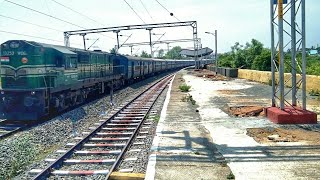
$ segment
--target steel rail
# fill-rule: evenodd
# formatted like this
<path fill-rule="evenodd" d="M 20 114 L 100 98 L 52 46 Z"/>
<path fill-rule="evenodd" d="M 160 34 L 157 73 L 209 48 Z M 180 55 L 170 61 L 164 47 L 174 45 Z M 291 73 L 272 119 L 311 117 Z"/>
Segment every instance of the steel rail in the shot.
<path fill-rule="evenodd" d="M 24 128 L 22 127 L 17 127 L 19 128 L 3 133 L 4 134 L 0 134 L 0 140 L 12 135 L 13 134 L 14 134 L 22 130 Z"/>
<path fill-rule="evenodd" d="M 137 134 L 145 120 L 147 115 L 148 115 L 158 98 L 161 95 L 165 88 L 163 88 L 159 93 L 155 99 L 153 101 L 148 110 L 144 115 L 142 120 L 134 131 L 131 137 L 128 141 L 128 142 L 121 152 L 116 161 L 111 168 L 110 171 L 107 176 L 106 179 L 110 179 L 109 178 L 111 174 L 114 170 L 119 164 L 120 163 L 123 156 L 124 155 L 131 144 L 134 138 Z M 160 83 L 168 84 L 168 83 L 173 76 L 174 75 L 170 75 L 170 76 L 164 78 L 163 81 L 162 81 L 155 85 L 158 86 L 163 85 Z M 163 82 L 164 81 L 166 82 Z"/>
<path fill-rule="evenodd" d="M 82 145 L 86 142 L 106 125 L 113 119 L 123 110 L 151 89 L 156 86 L 163 81 L 173 76 L 174 75 L 168 75 L 153 84 L 122 107 L 110 117 L 105 121 L 101 124 L 94 130 L 73 146 L 66 152 L 61 156 L 53 162 L 50 164 L 35 177 L 34 180 L 40 180 L 45 179 L 50 176 L 51 173 L 53 169 L 59 169 L 62 165 L 64 160 L 72 156 L 74 151 L 80 149 Z M 130 146 L 127 145 L 131 143 L 127 143 L 123 150 L 120 152 L 122 153 L 118 156 L 117 160 L 121 159 L 123 155 L 125 150 Z M 117 163 L 113 165 L 108 174 L 108 178 L 114 169 L 119 163 L 118 161 Z M 142 123 L 145 118 L 147 114 L 148 114 L 152 107 L 151 105 L 147 113 L 143 116 Z M 133 137 L 135 137 L 134 133 L 133 134 L 128 142 L 131 142 Z M 138 132 L 137 128 L 134 132 Z M 139 124 L 139 129 L 141 126 L 141 124 Z M 151 104 L 154 105 L 155 101 Z M 159 95 L 161 94 L 160 92 Z"/>
<path fill-rule="evenodd" d="M 0 140 L 5 138 L 11 135 L 28 128 L 33 126 L 35 124 L 29 124 L 13 121 L 9 120 L 5 120 L 0 122 Z"/>

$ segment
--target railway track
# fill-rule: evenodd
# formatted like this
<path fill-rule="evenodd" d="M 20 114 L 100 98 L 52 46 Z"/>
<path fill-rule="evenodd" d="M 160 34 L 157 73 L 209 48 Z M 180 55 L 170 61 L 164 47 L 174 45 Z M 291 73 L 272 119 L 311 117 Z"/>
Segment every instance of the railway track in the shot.
<path fill-rule="evenodd" d="M 123 161 L 130 160 L 130 158 L 124 159 L 123 158 L 131 145 L 138 144 L 133 141 L 136 139 L 143 138 L 141 129 L 145 120 L 150 112 L 152 107 L 161 93 L 172 78 L 173 74 L 162 79 L 140 94 L 131 101 L 119 108 L 115 109 L 110 117 L 106 117 L 97 124 L 97 127 L 91 128 L 91 132 L 83 132 L 83 137 L 78 137 L 74 139 L 79 140 L 75 143 L 69 143 L 65 146 L 71 146 L 66 150 L 57 151 L 64 154 L 55 159 L 47 159 L 45 160 L 51 163 L 44 169 L 34 169 L 29 172 L 36 175 L 32 178 L 36 180 L 47 178 L 52 175 L 57 176 L 70 176 L 103 175 L 107 180 L 113 171 L 117 169 L 118 165 Z M 76 165 L 81 165 L 85 164 L 90 165 L 94 165 L 95 170 L 87 167 L 84 169 L 73 168 L 69 169 L 67 168 Z"/>
<path fill-rule="evenodd" d="M 0 140 L 5 138 L 18 132 L 21 131 L 26 128 L 30 126 L 31 125 L 19 122 L 15 122 L 4 120 L 2 121 L 0 121 Z"/>

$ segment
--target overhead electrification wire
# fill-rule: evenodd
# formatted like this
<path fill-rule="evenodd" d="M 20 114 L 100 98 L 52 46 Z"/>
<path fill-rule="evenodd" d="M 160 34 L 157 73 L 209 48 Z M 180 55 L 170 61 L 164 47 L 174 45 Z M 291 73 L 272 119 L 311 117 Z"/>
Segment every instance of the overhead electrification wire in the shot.
<path fill-rule="evenodd" d="M 0 32 L 4 33 L 17 35 L 29 37 L 41 39 L 53 41 L 58 42 L 64 42 L 62 41 L 56 40 L 42 37 L 29 35 L 20 33 L 11 32 L 0 30 Z"/>
<path fill-rule="evenodd" d="M 84 27 L 78 25 L 68 21 L 62 19 L 43 12 L 30 8 L 14 2 L 8 0 L 4 0 L 7 2 L 23 8 L 27 9 L 32 11 L 46 16 L 60 21 L 64 22 L 77 27 L 85 29 Z"/>
<path fill-rule="evenodd" d="M 61 6 L 67 9 L 72 11 L 73 12 L 78 14 L 90 20 L 103 26 L 107 26 L 103 24 L 83 14 L 63 4 L 55 0 L 50 0 Z M 97 33 L 101 35 L 115 40 L 116 38 L 111 37 L 100 33 Z"/>
<path fill-rule="evenodd" d="M 145 25 L 146 23 L 139 15 L 133 8 L 126 0 L 124 0 L 125 2 L 132 10 L 139 18 Z"/>
<path fill-rule="evenodd" d="M 144 8 L 154 23 L 157 23 L 155 21 L 147 9 L 145 5 L 142 0 L 140 0 L 141 3 Z M 163 37 L 162 35 L 159 39 L 158 35 L 154 34 L 158 39 L 158 40 L 162 39 L 160 38 Z M 165 33 L 167 32 L 163 33 L 164 36 Z"/>
<path fill-rule="evenodd" d="M 89 17 L 88 16 L 81 13 L 63 4 L 55 0 L 50 0 L 57 4 L 61 6 L 74 12 L 75 13 L 76 13 L 90 20 L 103 26 L 107 26 Z"/>
<path fill-rule="evenodd" d="M 172 16 L 180 22 L 180 20 L 171 12 L 163 5 L 157 0 L 155 0 L 158 4 L 164 8 L 170 15 L 171 16 Z"/>
<path fill-rule="evenodd" d="M 3 15 L 0 14 L 0 18 L 1 17 L 17 21 L 21 22 L 35 26 L 47 29 L 53 30 L 59 32 L 63 32 L 63 31 L 56 29 L 40 25 L 25 21 L 21 20 L 11 17 Z"/>
<path fill-rule="evenodd" d="M 152 20 L 155 21 L 147 9 L 145 5 L 142 1 L 143 0 L 140 0 L 141 3 L 144 8 Z"/>
<path fill-rule="evenodd" d="M 86 29 L 86 28 L 70 22 L 57 17 L 53 16 L 49 14 L 47 14 L 43 12 L 30 8 L 14 2 L 7 0 L 3 0 L 5 1 L 20 7 L 33 11 L 51 18 L 64 22 L 77 27 L 84 29 Z M 112 39 L 116 39 L 108 36 L 107 36 L 105 36 Z"/>

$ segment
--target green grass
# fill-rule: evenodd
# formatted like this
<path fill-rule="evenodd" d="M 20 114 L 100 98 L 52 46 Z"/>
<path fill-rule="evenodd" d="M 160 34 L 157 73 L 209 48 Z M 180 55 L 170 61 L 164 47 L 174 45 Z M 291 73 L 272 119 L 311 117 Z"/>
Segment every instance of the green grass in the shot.
<path fill-rule="evenodd" d="M 196 102 L 190 94 L 189 94 L 186 96 L 182 97 L 181 101 L 182 99 L 182 102 L 191 102 L 192 105 L 195 105 L 196 103 Z"/>
<path fill-rule="evenodd" d="M 155 115 L 155 117 L 153 119 L 154 121 L 159 122 L 160 118 L 160 115 Z"/>
<path fill-rule="evenodd" d="M 310 96 L 320 96 L 320 91 L 318 90 L 314 90 L 312 89 L 309 93 Z"/>
<path fill-rule="evenodd" d="M 36 158 L 36 157 L 40 152 L 37 146 L 31 142 L 30 138 L 29 136 L 25 136 L 23 137 L 19 137 L 13 140 L 8 144 L 7 149 L 13 153 L 11 157 L 4 160 L 6 162 L 2 162 L 0 166 L 0 180 L 2 176 L 5 179 L 11 179 L 15 176 L 23 172 L 28 165 L 33 162 Z"/>
<path fill-rule="evenodd" d="M 190 88 L 192 87 L 186 84 L 183 84 L 179 86 L 179 89 L 183 92 L 189 92 Z"/>
<path fill-rule="evenodd" d="M 227 175 L 227 179 L 235 179 L 235 177 L 233 173 L 231 172 Z"/>

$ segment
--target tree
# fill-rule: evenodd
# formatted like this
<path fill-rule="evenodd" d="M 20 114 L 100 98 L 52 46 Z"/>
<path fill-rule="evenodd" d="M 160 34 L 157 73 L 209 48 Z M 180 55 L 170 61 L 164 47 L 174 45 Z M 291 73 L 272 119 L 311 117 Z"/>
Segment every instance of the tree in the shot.
<path fill-rule="evenodd" d="M 219 57 L 218 62 L 218 66 L 225 67 L 233 67 L 233 66 L 234 61 L 231 55 L 231 53 L 223 53 L 225 54 L 221 54 Z"/>
<path fill-rule="evenodd" d="M 249 43 L 249 47 L 245 50 L 247 50 L 246 63 L 246 68 L 248 68 L 252 67 L 254 61 L 256 57 L 262 54 L 263 48 L 263 44 L 257 40 L 256 39 L 252 39 L 250 45 Z"/>
<path fill-rule="evenodd" d="M 258 69 L 269 69 L 265 67 L 259 67 L 257 66 L 262 64 L 260 64 L 254 63 L 255 60 L 260 61 L 260 63 L 270 61 L 270 57 L 269 59 L 264 59 L 262 58 L 266 58 L 265 54 L 262 55 L 264 56 L 257 58 L 262 54 L 264 48 L 262 43 L 255 39 L 252 39 L 251 42 L 247 42 L 245 45 L 241 45 L 238 41 L 231 48 L 231 52 L 226 54 L 219 57 L 219 61 L 220 61 L 219 65 L 227 67 L 238 68 L 244 68 L 251 69 L 249 68 Z"/>
<path fill-rule="evenodd" d="M 165 58 L 168 59 L 181 59 L 182 57 L 180 53 L 181 52 L 181 48 L 180 46 L 176 46 L 174 47 L 166 53 Z"/>
<path fill-rule="evenodd" d="M 150 58 L 152 56 L 150 55 L 145 51 L 143 50 L 140 56 L 141 57 L 146 58 Z"/>
<path fill-rule="evenodd" d="M 162 49 L 161 48 L 158 52 L 158 58 L 162 58 L 164 55 L 164 50 Z"/>
<path fill-rule="evenodd" d="M 116 51 L 115 48 L 113 48 L 109 50 L 110 53 L 114 53 L 115 55 Z"/>
<path fill-rule="evenodd" d="M 264 48 L 262 43 L 255 39 L 252 39 L 250 43 L 248 41 L 244 46 L 237 42 L 231 47 L 231 51 L 220 55 L 218 61 L 220 66 L 224 67 L 241 68 L 253 69 L 263 71 L 271 71 L 271 50 L 267 48 Z M 307 65 L 306 70 L 308 75 L 320 75 L 320 56 L 311 56 L 307 55 L 306 59 Z M 292 70 L 291 63 L 291 51 L 289 50 L 285 53 L 284 60 L 284 71 L 289 74 Z M 296 59 L 299 65 L 302 63 L 301 56 L 302 56 L 301 52 L 297 52 L 297 57 Z M 299 68 L 297 68 L 297 73 L 301 73 Z M 320 51 L 320 49 L 318 46 L 317 50 Z"/>
<path fill-rule="evenodd" d="M 264 48 L 260 54 L 256 56 L 251 67 L 251 69 L 253 69 L 263 71 L 270 71 L 271 69 L 271 53 L 270 49 L 268 49 Z"/>

